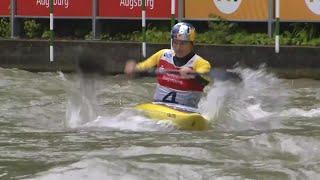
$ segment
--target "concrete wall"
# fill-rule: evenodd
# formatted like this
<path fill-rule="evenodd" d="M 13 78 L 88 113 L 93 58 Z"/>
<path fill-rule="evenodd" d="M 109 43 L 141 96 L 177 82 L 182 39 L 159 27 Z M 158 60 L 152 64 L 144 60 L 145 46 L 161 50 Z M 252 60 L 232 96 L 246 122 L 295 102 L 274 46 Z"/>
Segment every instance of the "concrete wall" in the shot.
<path fill-rule="evenodd" d="M 48 41 L 23 40 L 0 40 L 0 66 L 8 68 L 18 68 L 33 71 L 55 71 L 59 70 L 69 72 L 75 70 L 76 64 L 79 58 L 86 54 L 87 61 L 98 63 L 107 73 L 122 73 L 125 62 L 129 59 L 141 60 L 141 43 L 108 42 L 96 41 L 57 41 L 55 45 L 55 62 L 49 63 L 49 45 Z M 269 68 L 275 70 L 281 74 L 287 74 L 287 76 L 308 77 L 308 72 L 315 74 L 320 77 L 319 73 L 320 65 L 320 47 L 281 47 L 279 55 L 274 53 L 274 47 L 270 46 L 249 46 L 245 45 L 241 46 L 227 45 L 206 45 L 198 44 L 196 47 L 196 52 L 203 57 L 209 60 L 214 66 L 225 67 L 231 67 L 237 63 L 241 65 L 255 68 L 265 63 Z M 169 44 L 147 44 L 147 52 L 148 56 L 162 48 L 169 48 Z"/>

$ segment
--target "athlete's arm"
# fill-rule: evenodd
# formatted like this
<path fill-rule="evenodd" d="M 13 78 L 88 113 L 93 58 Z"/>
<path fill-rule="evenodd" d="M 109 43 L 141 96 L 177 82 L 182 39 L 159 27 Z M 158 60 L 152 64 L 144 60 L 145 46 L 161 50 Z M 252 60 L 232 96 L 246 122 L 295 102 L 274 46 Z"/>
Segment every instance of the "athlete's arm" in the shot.
<path fill-rule="evenodd" d="M 199 74 L 195 76 L 195 80 L 200 84 L 205 86 L 209 84 L 209 82 L 210 82 L 208 77 L 205 77 L 205 75 L 200 75 L 203 74 L 210 72 L 211 68 L 211 67 L 210 63 L 206 60 L 201 58 L 202 59 L 197 60 L 195 64 L 194 65 L 194 71 L 198 73 L 199 73 Z"/>
<path fill-rule="evenodd" d="M 161 57 L 164 53 L 165 49 L 161 50 L 154 54 L 144 61 L 137 64 L 136 66 L 136 70 L 139 71 L 145 71 L 154 67 L 159 63 Z"/>
<path fill-rule="evenodd" d="M 132 75 L 137 72 L 145 71 L 149 69 L 150 69 L 158 64 L 161 57 L 164 52 L 164 50 L 161 50 L 159 51 L 144 61 L 139 63 L 135 62 L 137 61 L 131 60 L 127 61 L 124 70 L 124 72 L 129 75 Z"/>

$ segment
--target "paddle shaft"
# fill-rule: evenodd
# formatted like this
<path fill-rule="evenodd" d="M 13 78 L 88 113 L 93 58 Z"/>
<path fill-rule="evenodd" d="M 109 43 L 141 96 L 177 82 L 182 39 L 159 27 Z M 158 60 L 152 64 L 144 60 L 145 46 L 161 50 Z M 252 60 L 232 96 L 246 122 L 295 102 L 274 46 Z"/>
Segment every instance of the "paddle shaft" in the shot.
<path fill-rule="evenodd" d="M 97 61 L 91 60 L 90 59 L 88 55 L 84 54 L 79 60 L 77 63 L 78 70 L 84 74 L 108 74 L 105 70 L 103 65 Z M 239 73 L 233 72 L 227 70 L 215 68 L 212 69 L 212 70 L 207 73 L 200 73 L 194 72 L 186 73 L 187 75 L 202 76 L 206 76 L 222 81 L 230 80 L 233 81 L 242 81 L 241 75 Z M 154 69 L 147 71 L 137 72 L 138 74 L 143 76 L 147 75 L 168 74 L 175 74 L 179 75 L 181 74 L 179 70 L 162 69 L 156 68 L 158 69 Z"/>
<path fill-rule="evenodd" d="M 223 81 L 229 80 L 236 81 L 242 81 L 242 79 L 239 73 L 233 72 L 227 70 L 214 68 L 210 71 L 206 73 L 190 72 L 186 73 L 187 75 L 202 76 L 208 76 L 215 79 Z M 154 72 L 156 74 L 175 74 L 179 75 L 182 73 L 178 70 L 170 69 L 155 69 Z"/>

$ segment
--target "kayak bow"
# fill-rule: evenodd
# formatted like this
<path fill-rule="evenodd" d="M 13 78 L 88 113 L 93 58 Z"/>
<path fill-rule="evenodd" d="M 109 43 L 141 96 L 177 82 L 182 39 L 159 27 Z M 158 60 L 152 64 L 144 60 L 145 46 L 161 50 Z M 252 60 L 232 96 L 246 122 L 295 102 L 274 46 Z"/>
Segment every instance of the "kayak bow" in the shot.
<path fill-rule="evenodd" d="M 154 103 L 149 103 L 141 104 L 135 107 L 135 109 L 142 111 L 145 115 L 153 120 L 158 121 L 169 121 L 179 129 L 184 130 L 204 130 L 208 128 L 208 124 L 209 124 L 208 120 L 206 119 L 193 108 L 185 106 L 172 104 L 168 103 L 164 103 L 152 102 Z"/>

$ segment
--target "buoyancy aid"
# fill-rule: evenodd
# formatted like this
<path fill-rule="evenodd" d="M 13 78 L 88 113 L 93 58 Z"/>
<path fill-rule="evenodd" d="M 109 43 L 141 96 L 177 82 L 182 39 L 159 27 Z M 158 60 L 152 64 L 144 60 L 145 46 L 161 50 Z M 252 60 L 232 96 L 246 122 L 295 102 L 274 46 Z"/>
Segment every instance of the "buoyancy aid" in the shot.
<path fill-rule="evenodd" d="M 163 74 L 158 74 L 157 76 L 157 80 L 160 85 L 173 89 L 184 91 L 203 91 L 204 86 L 200 84 L 194 79 L 187 79 L 182 77 L 178 74 L 165 73 Z M 184 65 L 180 66 L 176 66 L 173 59 L 174 59 L 174 55 L 173 51 L 168 51 L 164 53 L 164 54 L 160 59 L 157 67 L 161 72 L 161 69 L 170 70 L 178 70 L 182 68 L 188 68 L 193 69 L 195 61 L 197 61 L 198 58 L 199 60 L 199 56 L 195 54 L 191 57 L 189 61 L 187 61 Z"/>
<path fill-rule="evenodd" d="M 205 85 L 199 83 L 194 79 L 186 79 L 177 74 L 163 73 L 165 74 L 158 74 L 157 77 L 158 85 L 157 85 L 154 97 L 155 101 L 167 102 L 180 104 L 192 107 L 196 107 L 201 97 Z M 194 54 L 190 58 L 184 65 L 180 66 L 175 65 L 174 60 L 174 52 L 171 50 L 169 50 L 164 52 L 164 53 L 160 58 L 159 62 L 157 66 L 158 69 L 173 70 L 178 70 L 185 67 L 193 69 L 195 62 L 201 58 L 198 55 Z"/>

